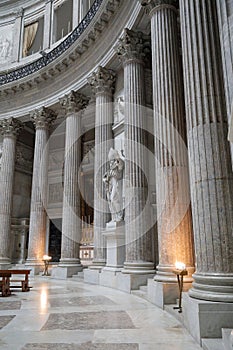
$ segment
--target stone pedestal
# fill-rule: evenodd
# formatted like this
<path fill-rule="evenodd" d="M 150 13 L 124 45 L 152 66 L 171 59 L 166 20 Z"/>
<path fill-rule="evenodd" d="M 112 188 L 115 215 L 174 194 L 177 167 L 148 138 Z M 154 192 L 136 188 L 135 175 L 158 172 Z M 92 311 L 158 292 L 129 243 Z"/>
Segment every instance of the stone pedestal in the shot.
<path fill-rule="evenodd" d="M 106 239 L 107 253 L 107 257 L 106 268 L 120 269 L 123 268 L 124 261 L 125 259 L 125 235 L 124 228 L 125 230 L 124 223 L 122 222 L 118 223 L 114 222 L 111 222 L 106 224 L 106 229 L 103 233 Z"/>
<path fill-rule="evenodd" d="M 53 278 L 60 279 L 65 279 L 71 277 L 79 272 L 83 270 L 83 268 L 81 264 L 76 264 L 76 263 L 68 265 L 67 260 L 63 267 L 61 263 L 59 263 L 59 266 L 55 267 L 54 266 L 51 273 L 51 277 Z"/>
<path fill-rule="evenodd" d="M 225 303 L 211 302 L 193 299 L 187 293 L 183 293 L 182 300 L 182 308 L 184 324 L 187 329 L 197 342 L 198 341 L 201 345 L 201 338 L 222 338 L 222 328 L 228 328 L 233 327 L 233 303 Z"/>
<path fill-rule="evenodd" d="M 106 238 L 107 254 L 107 259 L 106 266 L 102 270 L 99 276 L 100 278 L 99 283 L 104 286 L 119 289 L 118 283 L 119 275 L 123 267 L 124 262 L 125 258 L 125 231 L 124 222 L 115 223 L 117 222 L 111 222 L 106 224 L 106 228 L 103 234 Z"/>

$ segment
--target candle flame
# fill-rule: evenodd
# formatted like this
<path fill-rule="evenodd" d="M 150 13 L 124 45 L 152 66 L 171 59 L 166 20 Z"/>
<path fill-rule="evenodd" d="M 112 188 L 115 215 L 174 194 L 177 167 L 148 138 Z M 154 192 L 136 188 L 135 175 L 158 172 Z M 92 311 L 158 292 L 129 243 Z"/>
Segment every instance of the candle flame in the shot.
<path fill-rule="evenodd" d="M 185 270 L 186 269 L 186 265 L 184 263 L 180 262 L 177 262 L 175 263 L 176 269 L 181 270 Z"/>
<path fill-rule="evenodd" d="M 43 255 L 42 261 L 43 260 L 51 260 L 52 257 L 47 255 Z"/>

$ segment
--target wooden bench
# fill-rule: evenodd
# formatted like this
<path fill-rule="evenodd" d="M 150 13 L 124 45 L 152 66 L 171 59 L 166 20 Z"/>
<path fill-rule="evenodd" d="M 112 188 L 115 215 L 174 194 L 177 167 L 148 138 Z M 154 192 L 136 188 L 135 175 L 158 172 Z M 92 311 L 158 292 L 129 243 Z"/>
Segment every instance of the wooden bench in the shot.
<path fill-rule="evenodd" d="M 22 275 L 24 276 L 23 279 L 10 279 L 10 289 L 15 288 L 21 288 L 22 290 L 22 292 L 26 292 L 30 291 L 29 280 L 30 269 L 16 269 L 14 270 L 0 270 L 0 273 L 10 273 L 12 277 L 12 275 Z M 17 283 L 17 282 L 21 283 L 21 286 L 14 284 L 12 286 L 12 283 Z"/>
<path fill-rule="evenodd" d="M 0 279 L 1 277 L 0 284 L 0 289 L 3 297 L 5 297 L 11 295 L 10 286 L 10 281 L 11 273 L 8 271 L 0 271 Z"/>

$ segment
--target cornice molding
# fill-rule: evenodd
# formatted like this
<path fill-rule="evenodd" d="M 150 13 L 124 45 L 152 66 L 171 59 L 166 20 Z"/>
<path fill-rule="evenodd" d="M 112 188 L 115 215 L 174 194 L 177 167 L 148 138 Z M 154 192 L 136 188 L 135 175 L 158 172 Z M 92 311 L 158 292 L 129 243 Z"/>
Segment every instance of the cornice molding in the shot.
<path fill-rule="evenodd" d="M 13 89 L 13 92 L 30 89 L 33 85 L 37 84 L 57 75 L 78 58 L 85 52 L 86 52 L 91 45 L 103 30 L 116 10 L 119 6 L 122 0 L 95 0 L 92 6 L 86 15 L 76 28 L 57 46 L 48 52 L 44 52 L 42 57 L 19 68 L 9 71 L 4 74 L 0 75 L 0 84 L 6 92 Z M 96 21 L 90 26 L 94 17 L 98 17 Z M 102 10 L 99 16 L 96 16 L 99 11 L 102 6 Z M 22 79 L 28 78 L 26 82 Z M 79 44 L 75 45 L 76 41 Z M 62 54 L 67 53 L 66 56 Z"/>

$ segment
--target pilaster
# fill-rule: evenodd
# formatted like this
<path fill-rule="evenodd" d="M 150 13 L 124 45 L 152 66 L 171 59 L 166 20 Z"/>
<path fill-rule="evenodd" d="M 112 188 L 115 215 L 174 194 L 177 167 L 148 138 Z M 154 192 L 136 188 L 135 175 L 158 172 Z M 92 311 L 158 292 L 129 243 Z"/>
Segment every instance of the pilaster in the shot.
<path fill-rule="evenodd" d="M 0 180 L 0 267 L 6 266 L 10 263 L 11 253 L 10 249 L 11 245 L 11 221 L 12 205 L 13 193 L 14 177 L 15 163 L 16 143 L 16 139 L 18 134 L 23 127 L 22 123 L 18 119 L 10 118 L 0 121 L 0 131 L 3 137 L 3 143 L 1 163 Z"/>

